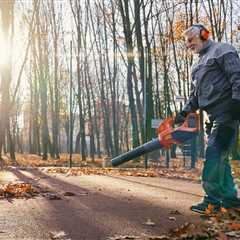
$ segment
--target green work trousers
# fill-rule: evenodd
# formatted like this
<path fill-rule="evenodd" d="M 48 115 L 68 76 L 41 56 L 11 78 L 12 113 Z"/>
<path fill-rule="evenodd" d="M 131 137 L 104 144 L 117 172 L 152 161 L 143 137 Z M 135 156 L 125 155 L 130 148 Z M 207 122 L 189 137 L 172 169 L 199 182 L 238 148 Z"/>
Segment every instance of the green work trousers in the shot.
<path fill-rule="evenodd" d="M 206 194 L 203 201 L 228 208 L 229 207 L 240 206 L 240 201 L 237 197 L 237 190 L 234 182 L 228 157 L 228 153 L 235 139 L 236 133 L 236 128 L 238 126 L 236 121 L 232 121 L 228 115 L 227 115 L 214 119 L 212 128 L 208 138 L 208 142 L 206 152 L 205 160 L 202 175 L 202 182 L 203 188 Z"/>

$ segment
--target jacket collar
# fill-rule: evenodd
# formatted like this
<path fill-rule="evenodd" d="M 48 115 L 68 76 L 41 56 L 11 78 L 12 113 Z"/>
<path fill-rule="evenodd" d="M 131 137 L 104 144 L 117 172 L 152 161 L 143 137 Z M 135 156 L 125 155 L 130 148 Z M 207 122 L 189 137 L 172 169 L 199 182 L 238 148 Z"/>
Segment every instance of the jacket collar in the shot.
<path fill-rule="evenodd" d="M 213 41 L 209 39 L 208 41 L 207 39 L 207 42 L 205 46 L 201 49 L 199 53 L 199 57 L 200 57 L 206 53 L 210 47 L 211 45 L 212 47 Z"/>

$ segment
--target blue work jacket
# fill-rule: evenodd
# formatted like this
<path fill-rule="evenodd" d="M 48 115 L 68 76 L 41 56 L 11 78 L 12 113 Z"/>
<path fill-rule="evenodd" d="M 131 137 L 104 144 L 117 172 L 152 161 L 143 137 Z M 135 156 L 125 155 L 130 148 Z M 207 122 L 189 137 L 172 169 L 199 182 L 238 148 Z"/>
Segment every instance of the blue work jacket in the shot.
<path fill-rule="evenodd" d="M 199 59 L 198 63 L 193 66 L 192 71 L 192 78 L 191 91 L 190 96 L 183 109 L 186 112 L 194 112 L 199 109 L 203 109 L 210 115 L 213 117 L 230 110 L 232 99 L 240 100 L 240 60 L 238 54 L 236 50 L 232 45 L 225 43 L 218 43 L 208 39 L 206 46 L 200 51 L 199 55 Z"/>

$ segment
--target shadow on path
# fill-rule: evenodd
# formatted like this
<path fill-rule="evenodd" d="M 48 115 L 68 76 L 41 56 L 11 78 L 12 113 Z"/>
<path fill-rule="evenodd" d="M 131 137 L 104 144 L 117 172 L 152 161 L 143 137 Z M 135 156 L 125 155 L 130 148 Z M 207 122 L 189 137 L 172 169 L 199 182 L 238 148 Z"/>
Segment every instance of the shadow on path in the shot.
<path fill-rule="evenodd" d="M 121 234 L 133 234 L 137 235 L 146 234 L 161 234 L 172 228 L 174 228 L 187 221 L 189 222 L 189 216 L 193 221 L 195 216 L 190 216 L 178 215 L 176 221 L 170 221 L 169 218 L 171 210 L 175 210 L 177 209 L 163 208 L 147 203 L 143 200 L 139 199 L 134 199 L 114 197 L 114 194 L 110 196 L 103 192 L 95 191 L 89 191 L 89 189 L 78 186 L 48 175 L 38 170 L 27 170 L 24 175 L 24 171 L 14 168 L 10 170 L 21 180 L 36 185 L 46 185 L 57 192 L 72 192 L 76 194 L 76 196 L 70 197 L 64 197 L 63 200 L 49 200 L 48 202 L 51 206 L 52 211 L 47 214 L 51 216 L 52 221 L 55 221 L 62 230 L 69 234 L 70 238 L 78 240 L 84 239 L 89 240 L 102 239 L 106 239 L 106 237 Z M 142 224 L 148 220 L 146 219 L 150 219 L 157 224 L 153 227 Z M 157 187 L 150 184 L 145 184 L 146 187 Z M 26 176 L 28 172 L 34 176 Z M 177 192 L 186 194 L 185 192 L 177 191 Z M 81 195 L 81 193 L 88 193 L 85 195 Z M 35 180 L 40 178 L 40 181 Z M 168 190 L 173 190 L 171 189 L 165 188 Z"/>

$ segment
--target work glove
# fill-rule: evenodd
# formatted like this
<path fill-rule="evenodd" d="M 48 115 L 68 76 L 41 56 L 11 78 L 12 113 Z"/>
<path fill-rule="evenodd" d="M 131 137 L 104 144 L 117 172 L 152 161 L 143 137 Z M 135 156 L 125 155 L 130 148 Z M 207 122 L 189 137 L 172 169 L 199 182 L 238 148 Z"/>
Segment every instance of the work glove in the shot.
<path fill-rule="evenodd" d="M 232 116 L 232 119 L 235 120 L 240 120 L 240 100 L 232 99 L 232 103 L 230 111 Z"/>
<path fill-rule="evenodd" d="M 211 130 L 213 126 L 213 122 L 207 122 L 206 120 L 205 125 L 205 131 L 208 136 L 211 134 Z"/>
<path fill-rule="evenodd" d="M 177 113 L 175 118 L 174 121 L 175 124 L 180 124 L 184 122 L 186 118 L 187 114 L 187 112 L 183 111 L 179 111 L 181 112 Z"/>

